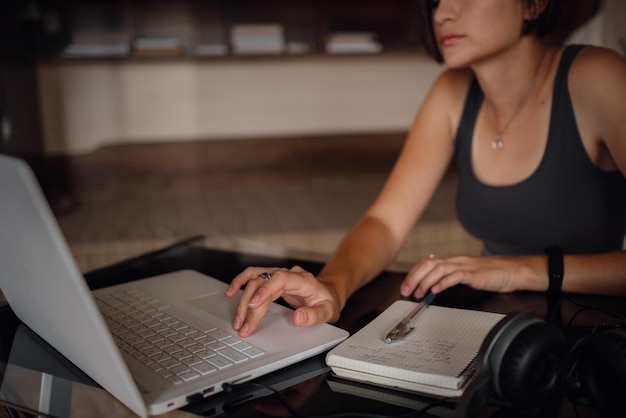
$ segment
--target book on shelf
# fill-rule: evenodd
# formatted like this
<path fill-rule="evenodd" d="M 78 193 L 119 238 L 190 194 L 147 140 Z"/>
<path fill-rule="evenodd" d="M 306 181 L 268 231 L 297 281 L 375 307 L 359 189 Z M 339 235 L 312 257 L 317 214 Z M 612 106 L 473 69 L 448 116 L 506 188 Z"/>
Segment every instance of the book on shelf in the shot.
<path fill-rule="evenodd" d="M 376 33 L 372 32 L 337 32 L 330 34 L 326 41 L 326 50 L 328 53 L 335 54 L 378 53 L 382 51 L 382 45 L 378 42 Z"/>
<path fill-rule="evenodd" d="M 128 56 L 130 49 L 127 34 L 122 30 L 117 31 L 78 31 L 72 34 L 72 39 L 70 43 L 66 45 L 61 56 L 72 58 L 93 57 L 119 57 Z"/>
<path fill-rule="evenodd" d="M 231 27 L 230 38 L 233 53 L 238 55 L 253 54 L 282 54 L 285 50 L 285 40 L 283 26 L 279 24 L 274 24 L 268 23 L 266 24 L 236 24 Z"/>
<path fill-rule="evenodd" d="M 326 357 L 326 361 L 336 376 L 357 381 L 431 395 L 454 398 L 460 397 L 473 377 L 476 356 L 487 334 L 505 315 L 473 310 L 434 306 L 429 306 L 413 321 L 412 326 L 416 328 L 401 341 L 386 344 L 385 339 L 388 332 L 406 315 L 415 307 L 416 302 L 401 300 L 394 303 L 370 323 L 329 352 Z"/>
<path fill-rule="evenodd" d="M 105 44 L 79 44 L 73 43 L 66 46 L 62 52 L 62 56 L 70 58 L 79 58 L 96 57 L 100 58 L 113 57 L 123 57 L 129 55 L 130 49 L 128 44 L 121 43 Z"/>

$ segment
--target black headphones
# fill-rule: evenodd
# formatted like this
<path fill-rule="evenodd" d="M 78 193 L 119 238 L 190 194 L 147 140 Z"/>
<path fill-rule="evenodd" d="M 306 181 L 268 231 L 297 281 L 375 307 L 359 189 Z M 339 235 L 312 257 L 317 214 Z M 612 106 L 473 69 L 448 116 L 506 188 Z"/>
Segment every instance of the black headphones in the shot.
<path fill-rule="evenodd" d="M 457 406 L 457 418 L 474 418 L 485 405 L 490 404 L 526 409 L 539 409 L 543 416 L 557 416 L 566 396 L 576 402 L 591 404 L 604 417 L 623 416 L 624 400 L 626 396 L 626 328 L 617 327 L 593 333 L 581 339 L 568 353 L 564 334 L 556 327 L 534 317 L 531 312 L 506 315 L 487 335 L 478 353 L 475 378 L 467 387 Z M 565 367 L 570 363 L 574 364 L 569 375 Z"/>

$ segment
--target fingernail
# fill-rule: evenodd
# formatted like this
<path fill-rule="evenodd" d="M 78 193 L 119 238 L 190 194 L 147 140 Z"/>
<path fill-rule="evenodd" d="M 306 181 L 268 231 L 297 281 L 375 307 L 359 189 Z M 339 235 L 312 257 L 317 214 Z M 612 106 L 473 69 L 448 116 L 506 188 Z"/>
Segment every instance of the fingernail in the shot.
<path fill-rule="evenodd" d="M 437 284 L 435 285 L 431 288 L 431 290 L 433 293 L 437 293 L 440 292 L 441 288 L 441 286 Z"/>
<path fill-rule="evenodd" d="M 258 295 L 255 295 L 251 300 L 249 304 L 252 305 L 256 304 L 259 300 L 260 299 Z"/>
<path fill-rule="evenodd" d="M 247 324 L 246 324 L 240 329 L 239 333 L 242 335 L 247 335 L 249 329 L 249 325 Z"/>
<path fill-rule="evenodd" d="M 404 296 L 408 296 L 410 293 L 410 289 L 406 286 L 402 286 L 401 289 L 401 294 Z"/>
<path fill-rule="evenodd" d="M 242 321 L 240 317 L 239 316 L 235 316 L 233 324 L 233 328 L 236 330 L 237 330 L 241 327 L 242 323 Z"/>
<path fill-rule="evenodd" d="M 296 318 L 296 325 L 301 326 L 305 324 L 306 322 L 306 316 L 305 312 L 301 311 L 297 313 Z"/>

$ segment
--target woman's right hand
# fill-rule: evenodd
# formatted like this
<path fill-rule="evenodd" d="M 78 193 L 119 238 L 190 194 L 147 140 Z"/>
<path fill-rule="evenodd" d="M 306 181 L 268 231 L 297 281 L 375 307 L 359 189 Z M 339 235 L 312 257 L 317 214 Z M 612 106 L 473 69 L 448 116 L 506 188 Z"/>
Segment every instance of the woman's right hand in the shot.
<path fill-rule="evenodd" d="M 290 269 L 280 268 L 249 267 L 235 277 L 226 292 L 226 297 L 234 297 L 239 289 L 245 285 L 244 289 L 237 306 L 233 323 L 233 327 L 241 338 L 250 336 L 257 327 L 273 301 L 281 297 L 291 306 L 295 309 L 293 319 L 295 326 L 308 326 L 325 322 L 334 322 L 339 318 L 340 310 L 340 304 L 337 296 L 330 287 L 321 282 L 312 274 L 296 265 Z M 263 276 L 264 272 L 268 272 L 271 278 L 267 281 Z"/>

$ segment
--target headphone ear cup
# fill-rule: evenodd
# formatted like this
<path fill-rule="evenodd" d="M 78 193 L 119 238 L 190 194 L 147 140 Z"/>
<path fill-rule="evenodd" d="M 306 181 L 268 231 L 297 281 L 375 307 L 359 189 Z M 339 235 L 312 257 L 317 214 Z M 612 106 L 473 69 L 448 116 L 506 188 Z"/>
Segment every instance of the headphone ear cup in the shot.
<path fill-rule="evenodd" d="M 495 371 L 499 374 L 499 391 L 505 400 L 517 406 L 532 407 L 541 405 L 551 401 L 560 394 L 564 380 L 564 365 L 565 339 L 562 333 L 556 328 L 544 322 L 536 320 L 530 323 L 518 332 L 513 338 L 505 349 L 499 369 Z"/>
<path fill-rule="evenodd" d="M 560 406 L 563 397 L 564 365 L 565 337 L 558 329 L 534 317 L 531 312 L 509 314 L 497 323 L 484 340 L 477 356 L 477 376 L 466 389 L 457 406 L 457 418 L 477 417 L 481 408 L 491 401 L 508 404 L 517 408 L 524 408 L 538 406 Z"/>
<path fill-rule="evenodd" d="M 577 373 L 581 386 L 583 396 L 586 396 L 595 409 L 601 412 L 602 416 L 611 417 L 623 416 L 624 391 L 626 387 L 626 329 L 613 329 L 589 335 L 581 345 L 578 356 Z"/>
<path fill-rule="evenodd" d="M 499 388 L 497 371 L 500 363 L 501 357 L 512 338 L 517 334 L 519 327 L 523 327 L 528 321 L 532 321 L 533 316 L 531 312 L 511 313 L 502 318 L 489 332 L 483 341 L 476 357 L 476 371 L 475 376 L 463 393 L 457 405 L 457 418 L 472 418 L 477 417 L 481 409 L 493 400 L 503 401 Z"/>

